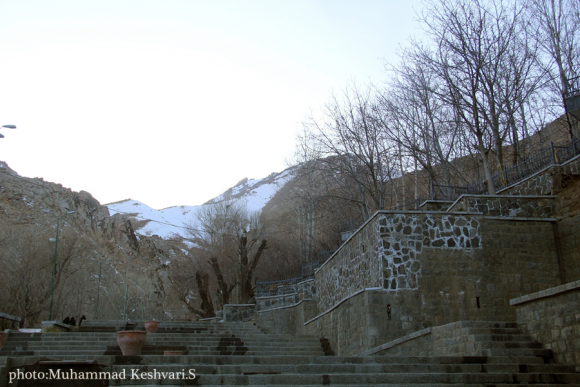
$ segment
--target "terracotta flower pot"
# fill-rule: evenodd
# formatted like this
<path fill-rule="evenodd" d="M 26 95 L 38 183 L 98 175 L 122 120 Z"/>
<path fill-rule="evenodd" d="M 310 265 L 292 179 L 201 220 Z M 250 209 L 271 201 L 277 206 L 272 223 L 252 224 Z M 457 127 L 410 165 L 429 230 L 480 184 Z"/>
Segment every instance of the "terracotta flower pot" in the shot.
<path fill-rule="evenodd" d="M 8 335 L 8 333 L 6 332 L 0 332 L 0 350 L 3 347 L 7 339 Z"/>
<path fill-rule="evenodd" d="M 159 326 L 159 322 L 157 321 L 146 321 L 144 324 L 145 329 L 147 333 L 154 333 L 158 330 Z"/>
<path fill-rule="evenodd" d="M 118 331 L 117 334 L 117 340 L 120 348 L 124 356 L 139 356 L 144 345 L 145 345 L 147 331 Z"/>

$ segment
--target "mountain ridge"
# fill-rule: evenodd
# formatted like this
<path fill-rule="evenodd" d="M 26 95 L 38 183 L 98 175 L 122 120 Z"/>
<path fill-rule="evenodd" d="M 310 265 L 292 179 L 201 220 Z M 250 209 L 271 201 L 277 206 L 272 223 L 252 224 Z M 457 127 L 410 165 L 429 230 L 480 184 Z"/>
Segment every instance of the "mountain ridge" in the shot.
<path fill-rule="evenodd" d="M 297 167 L 290 167 L 280 172 L 274 172 L 263 178 L 255 179 L 243 178 L 235 185 L 216 197 L 200 205 L 186 205 L 172 206 L 157 210 L 138 200 L 132 199 L 125 199 L 103 205 L 108 208 L 111 215 L 119 213 L 135 219 L 136 223 L 135 232 L 142 235 L 156 235 L 165 239 L 172 239 L 179 238 L 188 239 L 187 229 L 195 225 L 197 212 L 205 206 L 216 204 L 223 201 L 242 202 L 246 205 L 249 211 L 255 213 L 261 213 L 264 208 L 288 182 L 296 177 Z"/>

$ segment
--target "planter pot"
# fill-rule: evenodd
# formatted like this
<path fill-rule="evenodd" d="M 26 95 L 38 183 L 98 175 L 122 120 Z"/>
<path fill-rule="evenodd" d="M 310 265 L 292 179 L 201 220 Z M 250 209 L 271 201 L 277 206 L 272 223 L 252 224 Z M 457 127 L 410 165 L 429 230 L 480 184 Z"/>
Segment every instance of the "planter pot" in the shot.
<path fill-rule="evenodd" d="M 159 326 L 159 322 L 157 321 L 146 321 L 144 324 L 145 329 L 147 333 L 154 333 L 158 330 Z"/>
<path fill-rule="evenodd" d="M 8 335 L 8 333 L 6 332 L 0 332 L 0 350 L 3 347 L 7 339 Z"/>
<path fill-rule="evenodd" d="M 124 356 L 139 356 L 144 345 L 145 345 L 147 331 L 118 331 L 117 334 L 117 340 L 120 348 Z"/>

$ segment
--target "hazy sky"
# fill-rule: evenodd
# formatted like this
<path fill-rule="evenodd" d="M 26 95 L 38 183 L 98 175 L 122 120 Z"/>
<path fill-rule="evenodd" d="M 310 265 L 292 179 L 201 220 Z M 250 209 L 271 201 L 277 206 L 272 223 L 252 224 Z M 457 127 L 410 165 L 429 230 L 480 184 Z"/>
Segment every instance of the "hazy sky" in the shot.
<path fill-rule="evenodd" d="M 175 205 L 198 205 L 214 197 L 244 178 L 260 178 L 283 170 L 293 151 L 296 136 L 310 110 L 319 111 L 332 93 L 342 91 L 349 81 L 378 83 L 386 79 L 384 60 L 396 61 L 396 47 L 406 44 L 408 37 L 419 33 L 413 9 L 420 10 L 420 1 L 370 0 L 265 0 L 261 1 L 239 0 L 135 0 L 0 0 L 0 124 L 16 124 L 17 130 L 1 129 L 6 138 L 0 140 L 0 157 L 21 175 L 60 183 L 76 191 L 86 190 L 102 203 L 133 198 L 158 209 Z"/>

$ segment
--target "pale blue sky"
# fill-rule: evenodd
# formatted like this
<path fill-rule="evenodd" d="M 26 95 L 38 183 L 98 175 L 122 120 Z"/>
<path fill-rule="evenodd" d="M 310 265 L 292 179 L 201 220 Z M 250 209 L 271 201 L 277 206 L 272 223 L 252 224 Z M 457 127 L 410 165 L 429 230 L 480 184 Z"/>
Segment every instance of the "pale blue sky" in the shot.
<path fill-rule="evenodd" d="M 101 204 L 131 197 L 156 208 L 200 204 L 218 195 L 244 177 L 259 178 L 283 170 L 294 149 L 294 139 L 310 110 L 319 111 L 331 94 L 344 88 L 350 80 L 379 83 L 385 79 L 384 58 L 395 62 L 397 45 L 405 45 L 409 35 L 420 33 L 413 8 L 420 9 L 419 1 L 338 0 L 188 1 L 0 0 L 0 124 L 16 124 L 18 130 L 1 130 L 6 137 L 0 140 L 0 158 L 22 175 L 60 183 L 77 191 L 88 190 Z"/>

